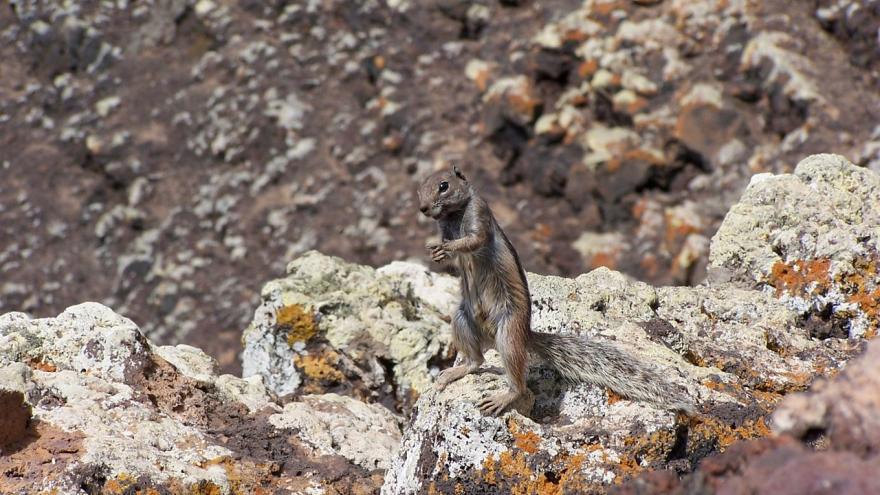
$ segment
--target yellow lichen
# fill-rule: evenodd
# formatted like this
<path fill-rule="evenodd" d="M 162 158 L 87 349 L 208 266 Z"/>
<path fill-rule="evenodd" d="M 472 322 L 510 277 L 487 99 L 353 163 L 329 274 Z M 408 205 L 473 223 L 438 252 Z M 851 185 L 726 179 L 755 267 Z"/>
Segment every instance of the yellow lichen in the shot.
<path fill-rule="evenodd" d="M 741 440 L 765 437 L 772 433 L 762 417 L 755 420 L 748 420 L 738 427 L 731 427 L 725 422 L 720 421 L 714 418 L 704 417 L 700 422 L 692 427 L 690 434 L 691 438 L 695 444 L 699 444 L 701 440 L 715 439 L 718 450 L 722 452 L 729 446 L 735 442 Z"/>
<path fill-rule="evenodd" d="M 512 453 L 506 450 L 500 454 L 496 462 L 495 458 L 489 457 L 484 461 L 481 476 L 483 482 L 498 487 L 498 493 L 509 493 L 513 495 L 561 495 L 565 493 L 575 493 L 594 490 L 596 485 L 581 478 L 580 470 L 585 458 L 580 455 L 569 456 L 564 454 L 557 456 L 550 465 L 563 466 L 555 479 L 550 479 L 545 472 L 537 473 L 527 464 L 525 452 Z M 502 475 L 497 478 L 496 471 Z"/>
<path fill-rule="evenodd" d="M 298 304 L 290 304 L 279 309 L 276 313 L 276 325 L 282 330 L 287 332 L 287 343 L 292 346 L 297 342 L 305 342 L 312 338 L 318 331 L 318 327 L 312 312 Z"/>
<path fill-rule="evenodd" d="M 339 361 L 339 356 L 335 351 L 327 349 L 320 354 L 312 355 L 296 355 L 294 358 L 294 365 L 301 370 L 309 378 L 320 381 L 331 381 L 340 382 L 344 380 L 344 375 L 340 370 L 335 367 Z"/>
<path fill-rule="evenodd" d="M 124 493 L 127 489 L 136 483 L 136 478 L 126 473 L 120 473 L 114 478 L 105 481 L 103 488 L 103 492 L 108 494 L 115 495 Z"/>

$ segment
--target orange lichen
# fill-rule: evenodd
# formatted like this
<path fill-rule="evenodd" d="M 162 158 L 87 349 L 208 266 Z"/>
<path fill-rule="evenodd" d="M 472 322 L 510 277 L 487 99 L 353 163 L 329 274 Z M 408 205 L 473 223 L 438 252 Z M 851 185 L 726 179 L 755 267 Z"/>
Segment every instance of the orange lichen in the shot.
<path fill-rule="evenodd" d="M 593 75 L 598 69 L 599 65 L 597 59 L 589 59 L 584 61 L 578 66 L 577 71 L 579 77 L 584 79 Z"/>
<path fill-rule="evenodd" d="M 647 199 L 643 198 L 636 200 L 631 209 L 631 213 L 634 219 L 640 220 L 641 218 L 648 209 L 649 203 Z"/>
<path fill-rule="evenodd" d="M 287 343 L 292 346 L 297 342 L 305 342 L 312 338 L 318 331 L 318 327 L 312 312 L 298 304 L 293 304 L 282 307 L 276 312 L 276 325 L 282 330 L 287 332 Z"/>
<path fill-rule="evenodd" d="M 220 487 L 216 484 L 212 482 L 208 481 L 202 481 L 193 485 L 192 485 L 188 491 L 189 494 L 194 495 L 222 495 L 222 491 Z"/>
<path fill-rule="evenodd" d="M 735 397 L 742 396 L 745 392 L 742 385 L 738 382 L 730 382 L 716 381 L 712 377 L 702 381 L 701 383 L 708 388 Z M 748 392 L 752 394 L 752 391 Z"/>
<path fill-rule="evenodd" d="M 627 98 L 615 99 L 614 106 L 615 111 L 623 112 L 630 115 L 634 115 L 644 109 L 648 106 L 648 100 L 645 98 L 640 96 L 636 96 L 632 98 Z"/>
<path fill-rule="evenodd" d="M 264 488 L 267 481 L 276 477 L 274 473 L 277 466 L 272 463 L 259 463 L 243 460 L 236 460 L 228 456 L 220 456 L 202 463 L 202 467 L 213 466 L 221 466 L 225 472 L 230 491 L 234 495 L 266 495 L 273 492 Z M 213 493 L 214 486 L 204 486 L 201 490 L 208 490 L 194 493 Z"/>
<path fill-rule="evenodd" d="M 491 456 L 487 456 L 483 463 L 483 471 L 480 477 L 482 481 L 489 484 L 494 485 L 496 484 L 495 459 Z"/>
<path fill-rule="evenodd" d="M 536 241 L 545 241 L 549 240 L 552 236 L 554 232 L 551 226 L 545 223 L 537 223 L 534 227 L 531 232 L 531 238 Z"/>
<path fill-rule="evenodd" d="M 871 325 L 865 333 L 865 337 L 870 338 L 876 335 L 880 321 L 880 286 L 871 292 L 867 293 L 859 293 L 854 295 L 849 298 L 849 302 L 856 304 L 859 308 L 867 317 L 870 321 Z"/>
<path fill-rule="evenodd" d="M 777 296 L 784 294 L 802 297 L 825 294 L 833 288 L 847 294 L 846 301 L 856 306 L 869 322 L 865 336 L 870 338 L 876 335 L 880 324 L 880 267 L 880 260 L 873 258 L 860 258 L 853 261 L 853 272 L 831 276 L 831 263 L 830 259 L 799 260 L 789 263 L 778 261 L 772 268 L 769 281 L 776 289 Z"/>
<path fill-rule="evenodd" d="M 541 439 L 542 438 L 532 431 L 516 433 L 515 432 L 514 437 L 515 446 L 529 454 L 533 454 L 537 452 Z"/>
<path fill-rule="evenodd" d="M 569 456 L 564 454 L 556 457 L 550 464 L 560 469 L 555 474 L 548 477 L 548 472 L 537 472 L 527 464 L 527 454 L 522 451 L 515 453 L 504 451 L 496 458 L 489 456 L 483 462 L 482 470 L 475 478 L 479 484 L 483 484 L 482 490 L 487 490 L 491 485 L 491 491 L 501 493 L 509 493 L 515 495 L 561 495 L 565 493 L 575 493 L 583 491 L 595 491 L 597 485 L 583 479 L 580 473 L 581 467 L 585 459 L 582 455 Z"/>
<path fill-rule="evenodd" d="M 577 29 L 570 29 L 563 32 L 563 37 L 565 41 L 583 42 L 589 38 L 589 34 Z"/>
<path fill-rule="evenodd" d="M 691 349 L 687 349 L 683 356 L 686 361 L 696 366 L 703 367 L 707 367 L 707 363 L 706 360 Z"/>
<path fill-rule="evenodd" d="M 700 227 L 696 225 L 691 225 L 670 211 L 665 214 L 665 231 L 664 235 L 665 241 L 668 245 L 677 240 L 684 239 L 691 234 L 700 232 Z"/>
<path fill-rule="evenodd" d="M 303 371 L 306 376 L 315 380 L 340 382 L 344 380 L 344 375 L 340 370 L 335 367 L 339 361 L 339 356 L 335 351 L 327 349 L 320 354 L 312 355 L 296 355 L 293 361 L 295 366 Z"/>
<path fill-rule="evenodd" d="M 798 260 L 790 264 L 782 261 L 776 262 L 772 268 L 770 282 L 776 289 L 777 297 L 785 293 L 802 296 L 811 293 L 822 293 L 830 282 L 829 272 L 831 263 L 829 259 L 819 259 L 817 260 Z"/>
<path fill-rule="evenodd" d="M 612 390 L 608 389 L 606 390 L 607 394 L 607 401 L 609 405 L 611 405 L 620 401 L 623 400 L 623 397 L 616 393 Z"/>
<path fill-rule="evenodd" d="M 123 493 L 130 487 L 136 483 L 137 479 L 126 473 L 120 473 L 116 477 L 106 481 L 103 486 L 103 493 L 114 495 L 118 495 Z"/>
<path fill-rule="evenodd" d="M 769 436 L 771 432 L 762 417 L 755 420 L 748 420 L 738 427 L 731 427 L 725 422 L 709 417 L 703 417 L 700 422 L 692 426 L 690 434 L 694 442 L 698 444 L 700 440 L 704 440 L 711 439 L 715 441 L 719 451 L 723 451 L 736 441 L 763 437 Z"/>
<path fill-rule="evenodd" d="M 478 71 L 474 78 L 474 82 L 480 92 L 485 92 L 487 88 L 490 77 L 490 71 L 486 69 Z"/>
<path fill-rule="evenodd" d="M 27 363 L 30 368 L 46 372 L 56 372 L 57 370 L 56 366 L 49 362 L 44 361 L 41 359 L 35 358 L 33 359 L 29 359 Z"/>
<path fill-rule="evenodd" d="M 630 456 L 634 456 L 649 463 L 659 462 L 665 459 L 669 450 L 676 443 L 676 434 L 674 430 L 664 429 L 645 435 L 626 437 L 623 444 L 626 446 Z M 635 466 L 630 465 L 628 460 L 622 459 L 620 462 L 623 468 L 622 473 L 627 474 L 637 474 L 637 472 L 642 470 L 640 463 L 636 461 Z"/>
<path fill-rule="evenodd" d="M 593 3 L 591 7 L 591 14 L 595 14 L 597 15 L 604 16 L 608 15 L 615 11 L 622 10 L 626 10 L 627 5 L 617 0 L 606 0 Z M 589 18 L 594 18 L 592 15 Z"/>
<path fill-rule="evenodd" d="M 783 372 L 779 374 L 790 380 L 790 385 L 787 386 L 785 391 L 786 393 L 804 390 L 811 384 L 815 376 L 815 374 L 819 370 L 814 370 L 810 372 Z M 763 388 L 759 387 L 757 388 L 761 389 Z M 772 389 L 769 386 L 768 389 Z"/>
<path fill-rule="evenodd" d="M 530 88 L 529 88 L 522 92 L 512 91 L 508 92 L 506 98 L 508 103 L 516 112 L 525 116 L 530 120 L 534 117 L 538 106 L 540 105 L 541 101 L 533 95 Z"/>
<path fill-rule="evenodd" d="M 603 252 L 600 252 L 593 255 L 590 261 L 590 268 L 607 267 L 613 269 L 617 266 L 617 262 L 615 254 Z"/>
<path fill-rule="evenodd" d="M 622 455 L 617 465 L 619 473 L 614 480 L 614 484 L 619 484 L 626 480 L 634 478 L 641 473 L 644 469 L 634 457 L 630 455 Z"/>

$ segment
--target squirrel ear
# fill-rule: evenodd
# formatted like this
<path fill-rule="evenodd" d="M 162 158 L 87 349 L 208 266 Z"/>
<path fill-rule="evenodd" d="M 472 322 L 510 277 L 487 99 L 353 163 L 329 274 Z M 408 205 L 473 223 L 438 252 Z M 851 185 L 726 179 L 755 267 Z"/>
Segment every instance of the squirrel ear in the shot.
<path fill-rule="evenodd" d="M 460 179 L 464 181 L 468 181 L 467 180 L 464 175 L 458 167 L 457 165 L 453 165 L 453 173 Z"/>

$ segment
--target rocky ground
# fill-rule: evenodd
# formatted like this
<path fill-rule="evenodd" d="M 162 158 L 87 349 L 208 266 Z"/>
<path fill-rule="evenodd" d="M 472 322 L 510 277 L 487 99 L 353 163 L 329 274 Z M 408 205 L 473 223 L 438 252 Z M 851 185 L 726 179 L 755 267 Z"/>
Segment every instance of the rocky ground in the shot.
<path fill-rule="evenodd" d="M 423 259 L 422 245 L 432 226 L 416 214 L 413 189 L 419 178 L 437 166 L 458 161 L 487 197 L 531 272 L 572 276 L 604 265 L 654 284 L 694 284 L 704 277 L 710 238 L 754 172 L 789 172 L 801 157 L 813 152 L 840 152 L 860 165 L 880 171 L 880 52 L 876 41 L 880 2 L 837 0 L 804 2 L 567 0 L 291 1 L 216 0 L 66 1 L 11 0 L 0 7 L 0 240 L 0 309 L 49 317 L 82 300 L 101 301 L 134 320 L 154 342 L 202 346 L 227 371 L 238 371 L 241 331 L 252 319 L 261 281 L 282 275 L 285 263 L 311 248 L 373 267 L 408 258 Z"/>
<path fill-rule="evenodd" d="M 243 378 L 221 373 L 217 362 L 197 347 L 155 345 L 132 321 L 97 303 L 76 304 L 55 317 L 36 319 L 17 311 L 0 317 L 0 493 L 294 493 L 298 494 L 523 493 L 743 493 L 768 494 L 871 493 L 878 488 L 874 468 L 880 437 L 875 411 L 878 406 L 880 347 L 868 341 L 880 327 L 880 175 L 833 155 L 814 155 L 800 162 L 792 174 L 755 175 L 712 239 L 707 280 L 696 287 L 655 287 L 604 267 L 573 278 L 529 274 L 534 329 L 614 342 L 634 358 L 655 367 L 694 401 L 698 412 L 690 417 L 624 398 L 593 384 L 567 385 L 550 370 L 536 365 L 528 376 L 531 395 L 501 417 L 481 416 L 474 403 L 505 386 L 497 357 L 491 353 L 482 373 L 467 376 L 440 393 L 430 386 L 439 371 L 450 363 L 447 316 L 456 303 L 456 279 L 413 263 L 395 262 L 377 269 L 310 251 L 288 264 L 286 276 L 263 285 L 260 304 L 244 335 Z"/>

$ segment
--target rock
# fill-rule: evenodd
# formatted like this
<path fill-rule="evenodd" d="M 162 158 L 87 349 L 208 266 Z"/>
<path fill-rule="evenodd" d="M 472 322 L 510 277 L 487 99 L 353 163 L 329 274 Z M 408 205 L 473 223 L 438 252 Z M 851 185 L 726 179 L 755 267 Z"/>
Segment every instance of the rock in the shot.
<path fill-rule="evenodd" d="M 195 380 L 205 382 L 209 381 L 218 374 L 218 367 L 216 361 L 205 353 L 200 349 L 182 344 L 175 346 L 160 346 L 152 348 L 154 353 L 171 364 L 182 374 Z"/>
<path fill-rule="evenodd" d="M 818 312 L 810 301 L 834 301 L 837 295 L 877 290 L 874 264 L 856 261 L 878 249 L 875 237 L 877 176 L 834 156 L 818 154 L 803 161 L 792 174 L 756 176 L 711 243 L 709 283 L 694 287 L 655 287 L 605 267 L 571 278 L 528 273 L 534 330 L 611 341 L 693 399 L 699 412 L 689 419 L 652 404 L 631 401 L 595 384 L 566 384 L 550 369 L 536 362 L 527 376 L 530 392 L 501 417 L 482 416 L 474 403 L 507 387 L 494 350 L 481 370 L 438 391 L 430 387 L 438 371 L 451 364 L 448 317 L 457 305 L 457 280 L 414 263 L 397 262 L 375 269 L 311 251 L 289 263 L 287 277 L 267 283 L 253 321 L 244 333 L 246 378 L 220 374 L 217 362 L 204 351 L 187 345 L 157 346 L 132 321 L 97 303 L 83 303 L 52 318 L 35 319 L 19 312 L 0 315 L 0 403 L 10 412 L 0 425 L 0 493 L 25 493 L 29 490 L 164 491 L 250 492 L 259 489 L 305 493 L 322 488 L 327 493 L 458 493 L 567 491 L 602 492 L 616 486 L 625 493 L 705 493 L 723 485 L 763 493 L 805 490 L 828 482 L 854 492 L 875 488 L 871 472 L 880 439 L 872 412 L 878 406 L 877 347 L 871 344 L 862 360 L 846 364 L 864 348 L 861 334 L 836 333 L 834 325 L 856 325 L 868 313 Z M 669 206 L 640 203 L 643 228 L 667 228 L 666 242 L 682 241 L 681 254 L 706 248 L 697 203 Z M 819 296 L 809 291 L 824 285 L 815 281 L 775 286 L 769 278 L 785 255 L 827 259 L 827 272 L 847 274 Z M 623 241 L 607 236 L 582 236 L 573 244 L 583 256 L 602 257 Z M 795 264 L 792 274 L 814 275 L 810 263 Z M 799 396 L 816 378 L 835 376 Z M 679 254 L 682 266 L 700 256 Z"/>
<path fill-rule="evenodd" d="M 527 383 L 535 396 L 499 418 L 481 416 L 474 404 L 482 398 L 506 387 L 494 350 L 483 373 L 467 376 L 441 392 L 431 391 L 421 396 L 383 487 L 383 493 L 482 493 L 487 491 L 534 492 L 550 488 L 596 493 L 651 469 L 723 473 L 753 457 L 757 460 L 737 483 L 769 494 L 787 479 L 785 463 L 771 456 L 802 455 L 809 450 L 785 438 L 757 441 L 742 447 L 731 447 L 735 440 L 765 437 L 771 434 L 766 418 L 786 395 L 806 389 L 817 376 L 832 375 L 861 350 L 856 334 L 817 334 L 815 321 L 806 317 L 788 294 L 742 283 L 743 278 L 758 281 L 772 271 L 775 240 L 791 240 L 785 251 L 814 257 L 812 249 L 828 249 L 827 256 L 874 291 L 874 267 L 867 263 L 843 264 L 876 246 L 876 176 L 837 157 L 817 154 L 801 163 L 793 175 L 757 176 L 713 239 L 710 257 L 728 276 L 697 287 L 653 287 L 603 267 L 573 279 L 527 274 L 532 295 L 532 325 L 535 331 L 577 333 L 589 338 L 615 340 L 637 359 L 654 364 L 673 385 L 685 388 L 698 404 L 699 414 L 688 421 L 646 404 L 624 400 L 605 389 L 589 384 L 565 386 L 549 370 L 533 366 Z M 848 431 L 828 422 L 830 404 L 847 402 L 834 392 L 821 401 L 792 398 L 774 417 L 776 428 L 807 438 L 817 431 Z M 804 469 L 828 468 L 830 474 L 804 478 L 802 488 L 814 480 L 855 478 L 853 487 L 868 487 L 866 462 L 857 460 L 848 468 L 845 459 L 818 455 L 804 464 Z M 697 219 L 690 205 L 666 212 L 673 231 L 695 236 Z M 638 481 L 651 489 L 640 493 L 660 493 L 678 483 L 671 471 L 647 474 Z M 862 453 L 880 440 L 869 435 L 841 434 Z M 710 491 L 698 475 L 683 485 L 695 493 Z M 868 410 L 875 401 L 870 392 L 851 406 Z M 857 418 L 860 413 L 839 405 L 839 418 Z M 589 255 L 596 241 L 584 237 L 577 243 Z M 872 423 L 855 420 L 850 429 L 870 428 Z M 868 379 L 850 385 L 870 389 L 875 385 Z M 730 450 L 697 466 L 707 454 L 722 451 Z M 625 490 L 638 490 L 641 485 L 629 484 Z M 767 481 L 749 485 L 748 479 Z"/>
<path fill-rule="evenodd" d="M 49 367 L 78 372 L 88 371 L 104 379 L 126 383 L 146 368 L 147 342 L 134 323 L 98 303 L 85 303 L 69 308 L 56 318 L 29 320 L 9 318 L 0 321 L 0 364 L 15 362 L 32 362 L 43 363 Z"/>
<path fill-rule="evenodd" d="M 500 127 L 504 124 L 500 120 L 504 120 L 518 126 L 523 127 L 530 125 L 537 117 L 540 109 L 541 102 L 530 80 L 524 76 L 500 79 L 491 85 L 483 97 L 483 99 L 487 106 L 487 119 L 492 127 Z"/>
<path fill-rule="evenodd" d="M 506 387 L 494 350 L 484 373 L 463 378 L 443 391 L 425 393 L 416 404 L 414 416 L 404 435 L 403 444 L 386 477 L 383 493 L 419 493 L 426 491 L 477 493 L 490 490 L 531 492 L 556 486 L 569 490 L 599 491 L 645 470 L 664 468 L 674 460 L 687 471 L 709 452 L 725 448 L 736 439 L 769 435 L 764 417 L 785 393 L 804 389 L 816 374 L 838 367 L 857 351 L 844 340 L 815 341 L 794 312 L 770 294 L 728 286 L 722 288 L 652 287 L 606 269 L 598 269 L 572 280 L 528 274 L 533 304 L 533 329 L 546 332 L 576 332 L 595 339 L 615 340 L 637 359 L 654 363 L 674 385 L 684 387 L 697 401 L 702 415 L 688 423 L 670 412 L 622 399 L 595 385 L 564 386 L 551 372 L 540 367 L 531 369 L 528 384 L 535 395 L 533 404 L 525 403 L 500 418 L 482 416 L 474 404 L 481 398 Z"/>
<path fill-rule="evenodd" d="M 773 414 L 771 424 L 775 437 L 736 443 L 722 454 L 705 459 L 695 472 L 680 480 L 668 471 L 647 474 L 613 492 L 617 494 L 690 493 L 739 493 L 795 495 L 826 493 L 830 486 L 835 493 L 849 494 L 876 493 L 880 488 L 874 469 L 878 461 L 877 448 L 880 443 L 880 426 L 874 413 L 880 403 L 880 383 L 877 372 L 877 364 L 880 360 L 880 347 L 877 342 L 870 342 L 864 355 L 847 364 L 843 371 L 832 379 L 817 381 L 808 392 L 787 396 Z"/>
<path fill-rule="evenodd" d="M 776 176 L 758 175 L 753 178 L 739 203 L 731 209 L 712 241 L 710 258 L 711 268 L 721 268 L 730 271 L 734 277 L 756 283 L 777 296 L 815 324 L 820 336 L 832 333 L 854 337 L 876 335 L 880 320 L 880 228 L 880 176 L 866 169 L 855 166 L 839 155 L 815 155 L 801 161 L 793 173 Z"/>
<path fill-rule="evenodd" d="M 23 393 L 19 391 L 14 391 L 6 389 L 0 389 L 0 408 L 2 408 L 3 414 L 0 418 L 0 452 L 3 452 L 10 445 L 24 438 L 31 415 L 31 411 L 29 405 L 25 402 Z"/>
<path fill-rule="evenodd" d="M 340 454 L 368 471 L 376 469 L 387 470 L 391 459 L 396 452 L 400 441 L 400 429 L 396 419 L 386 408 L 370 406 L 358 400 L 336 394 L 304 395 L 299 402 L 287 403 L 282 411 L 269 417 L 268 421 L 277 427 L 298 431 L 299 438 L 314 449 L 314 456 Z"/>
<path fill-rule="evenodd" d="M 451 277 L 433 274 L 421 266 L 397 262 L 379 270 L 344 262 L 340 259 L 310 251 L 289 264 L 287 277 L 270 282 L 262 290 L 262 302 L 244 336 L 243 370 L 245 376 L 261 375 L 269 389 L 281 396 L 296 392 L 314 393 L 339 390 L 373 401 L 389 401 L 400 410 L 407 409 L 416 396 L 429 387 L 437 370 L 434 361 L 445 359 L 448 347 L 448 335 L 437 330 L 444 327 L 456 302 L 457 283 Z"/>
<path fill-rule="evenodd" d="M 48 489 L 77 494 L 84 490 L 105 493 L 145 490 L 168 492 L 250 493 L 261 489 L 301 493 L 332 482 L 336 493 L 376 492 L 382 479 L 373 474 L 384 466 L 401 437 L 397 419 L 382 406 L 335 395 L 305 397 L 281 407 L 257 377 L 243 379 L 227 375 L 218 376 L 216 362 L 198 349 L 188 346 L 153 346 L 132 322 L 100 304 L 88 303 L 69 308 L 56 318 L 30 319 L 21 314 L 0 315 L 0 338 L 3 342 L 0 366 L 0 405 L 5 413 L 0 423 L 0 493 L 27 493 Z M 305 424 L 329 428 L 331 437 L 325 442 L 304 434 Z"/>

